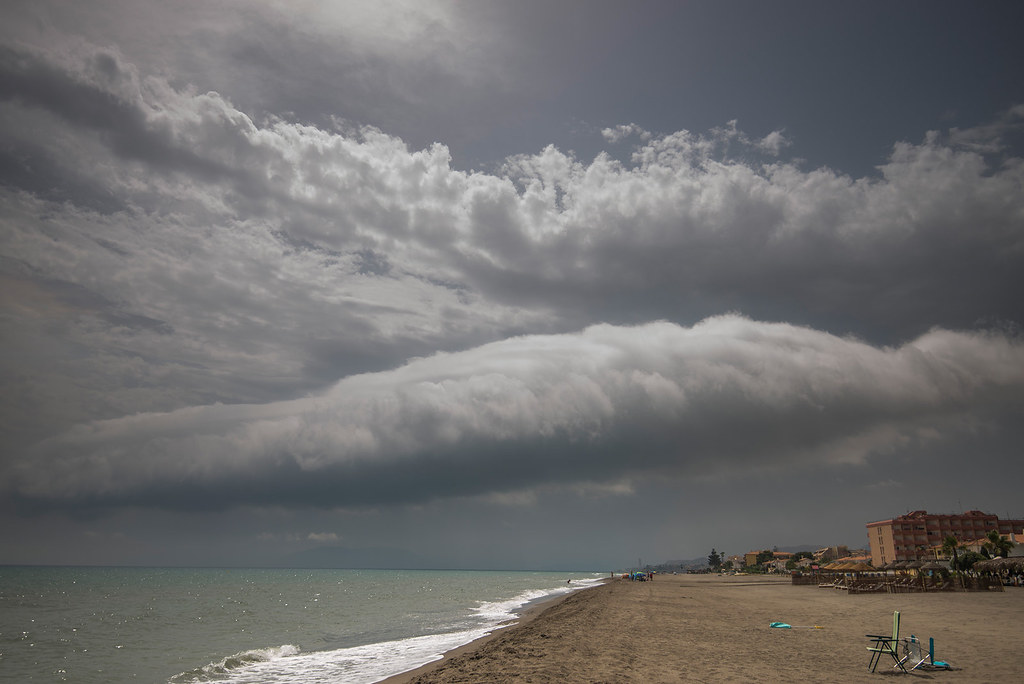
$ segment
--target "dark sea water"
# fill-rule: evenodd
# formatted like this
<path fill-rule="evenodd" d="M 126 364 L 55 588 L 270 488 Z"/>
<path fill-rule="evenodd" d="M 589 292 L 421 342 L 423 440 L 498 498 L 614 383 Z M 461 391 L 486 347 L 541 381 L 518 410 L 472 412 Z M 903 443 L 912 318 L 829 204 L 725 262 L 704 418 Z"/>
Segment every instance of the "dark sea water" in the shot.
<path fill-rule="evenodd" d="M 261 682 L 373 682 L 436 659 L 440 654 L 494 630 L 529 603 L 595 584 L 604 574 L 533 572 L 461 571 L 132 568 L 62 567 L 0 567 L 0 682 Z"/>

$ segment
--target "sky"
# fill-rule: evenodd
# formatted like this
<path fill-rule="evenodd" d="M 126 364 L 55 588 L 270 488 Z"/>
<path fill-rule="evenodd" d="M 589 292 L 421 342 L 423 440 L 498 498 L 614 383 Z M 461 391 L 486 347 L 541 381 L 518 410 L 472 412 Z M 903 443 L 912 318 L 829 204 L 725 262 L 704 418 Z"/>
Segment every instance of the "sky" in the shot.
<path fill-rule="evenodd" d="M 0 17 L 0 563 L 473 568 L 614 570 L 644 563 L 795 545 L 867 547 L 865 523 L 920 509 L 943 514 L 973 509 L 1024 519 L 1024 40 L 1024 4 L 1005 2 L 517 2 L 205 0 L 6 0 Z"/>

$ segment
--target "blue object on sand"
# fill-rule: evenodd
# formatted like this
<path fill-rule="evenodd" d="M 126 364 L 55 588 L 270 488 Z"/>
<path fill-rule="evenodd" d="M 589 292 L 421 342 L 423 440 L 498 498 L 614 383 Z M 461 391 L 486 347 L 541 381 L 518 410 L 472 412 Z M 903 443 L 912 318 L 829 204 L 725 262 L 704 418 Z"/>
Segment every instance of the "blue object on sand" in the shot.
<path fill-rule="evenodd" d="M 792 625 L 782 622 L 773 622 L 768 625 L 772 628 L 781 628 L 790 629 Z"/>
<path fill-rule="evenodd" d="M 943 661 L 936 661 L 934 658 L 934 638 L 929 638 L 929 663 L 931 667 L 943 669 L 952 669 L 951 665 Z"/>

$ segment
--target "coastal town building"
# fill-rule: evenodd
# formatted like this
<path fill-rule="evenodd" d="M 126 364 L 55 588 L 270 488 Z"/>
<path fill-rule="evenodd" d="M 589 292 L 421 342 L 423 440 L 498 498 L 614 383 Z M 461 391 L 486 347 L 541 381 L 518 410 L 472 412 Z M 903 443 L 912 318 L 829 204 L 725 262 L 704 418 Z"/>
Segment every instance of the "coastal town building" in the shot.
<path fill-rule="evenodd" d="M 796 563 L 798 569 L 805 570 L 811 569 L 813 567 L 817 567 L 817 561 L 813 558 L 805 558 L 807 557 L 798 560 Z"/>
<path fill-rule="evenodd" d="M 900 561 L 929 560 L 935 557 L 934 547 L 941 547 L 946 536 L 952 536 L 962 543 L 982 539 L 990 531 L 994 530 L 1003 535 L 1009 536 L 1024 530 L 1024 519 L 1001 519 L 996 515 L 973 510 L 957 514 L 931 514 L 921 509 L 890 519 L 867 523 L 872 565 L 879 567 L 888 563 Z"/>
<path fill-rule="evenodd" d="M 824 547 L 813 552 L 813 556 L 816 561 L 820 563 L 826 563 L 847 556 L 850 552 L 847 546 L 843 545 L 834 545 L 832 546 Z"/>
<path fill-rule="evenodd" d="M 759 566 L 763 571 L 770 572 L 783 572 L 787 571 L 786 564 L 794 558 L 796 554 L 791 552 L 764 549 L 759 551 L 752 551 L 748 552 L 741 557 L 739 556 L 735 557 L 743 567 L 752 567 Z"/>

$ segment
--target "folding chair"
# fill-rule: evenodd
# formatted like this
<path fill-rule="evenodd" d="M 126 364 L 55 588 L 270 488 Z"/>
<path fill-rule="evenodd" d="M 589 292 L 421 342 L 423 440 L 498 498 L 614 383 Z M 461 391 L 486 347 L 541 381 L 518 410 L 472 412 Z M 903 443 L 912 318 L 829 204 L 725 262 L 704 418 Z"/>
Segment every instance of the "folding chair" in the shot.
<path fill-rule="evenodd" d="M 922 643 L 912 635 L 909 639 L 905 639 L 903 645 L 903 651 L 904 655 L 902 659 L 904 663 L 910 664 L 910 671 L 921 667 L 930 656 L 928 650 L 924 649 Z"/>
<path fill-rule="evenodd" d="M 866 637 L 873 640 L 872 644 L 866 648 L 872 653 L 868 669 L 873 673 L 883 655 L 889 655 L 901 671 L 908 672 L 902 663 L 907 657 L 901 658 L 898 650 L 899 642 L 900 611 L 894 611 L 892 635 L 866 635 Z"/>

